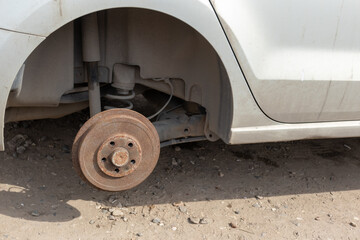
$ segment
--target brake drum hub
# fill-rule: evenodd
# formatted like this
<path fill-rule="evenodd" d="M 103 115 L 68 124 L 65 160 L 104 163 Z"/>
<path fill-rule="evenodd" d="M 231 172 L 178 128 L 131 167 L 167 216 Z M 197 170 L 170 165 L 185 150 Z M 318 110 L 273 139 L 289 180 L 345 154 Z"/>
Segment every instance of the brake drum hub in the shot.
<path fill-rule="evenodd" d="M 97 154 L 97 163 L 100 169 L 106 174 L 113 177 L 123 177 L 128 175 L 132 173 L 140 164 L 142 159 L 141 148 L 135 139 L 127 136 L 120 135 L 109 138 L 105 141 L 100 147 Z"/>
<path fill-rule="evenodd" d="M 73 161 L 74 167 L 82 178 L 94 186 L 101 189 L 109 191 L 119 191 L 131 188 L 139 184 L 148 177 L 156 165 L 160 151 L 160 141 L 156 129 L 149 120 L 142 115 L 131 110 L 123 109 L 112 109 L 98 114 L 87 121 L 78 132 L 73 145 Z"/>

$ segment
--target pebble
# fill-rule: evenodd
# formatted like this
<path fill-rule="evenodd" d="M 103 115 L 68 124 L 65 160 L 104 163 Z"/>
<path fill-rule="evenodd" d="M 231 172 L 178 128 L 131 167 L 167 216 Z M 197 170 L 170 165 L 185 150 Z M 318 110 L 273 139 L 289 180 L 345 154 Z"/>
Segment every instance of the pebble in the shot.
<path fill-rule="evenodd" d="M 143 235 L 141 233 L 137 233 L 136 236 L 141 237 Z"/>
<path fill-rule="evenodd" d="M 172 165 L 174 166 L 178 166 L 178 164 L 175 158 L 172 158 Z"/>
<path fill-rule="evenodd" d="M 24 146 L 20 146 L 16 148 L 16 153 L 21 154 L 25 152 L 26 148 Z"/>
<path fill-rule="evenodd" d="M 261 207 L 259 203 L 255 203 L 251 206 L 253 207 L 260 208 Z"/>
<path fill-rule="evenodd" d="M 32 145 L 33 142 L 29 139 L 25 141 L 24 146 L 25 147 L 30 147 L 28 146 Z"/>
<path fill-rule="evenodd" d="M 7 142 L 8 145 L 11 150 L 16 150 L 16 146 L 17 147 L 24 143 L 25 141 L 28 137 L 25 135 L 19 134 L 15 136 L 11 139 L 11 140 Z"/>
<path fill-rule="evenodd" d="M 319 221 L 320 219 L 320 217 L 315 217 L 314 220 Z"/>
<path fill-rule="evenodd" d="M 229 226 L 232 228 L 237 228 L 237 225 L 235 223 L 231 222 L 230 221 Z"/>
<path fill-rule="evenodd" d="M 89 224 L 94 224 L 95 222 L 95 220 L 91 220 L 90 219 Z"/>
<path fill-rule="evenodd" d="M 40 215 L 40 213 L 36 210 L 35 210 L 31 212 L 31 215 L 35 217 L 41 216 Z"/>
<path fill-rule="evenodd" d="M 195 224 L 199 224 L 200 222 L 200 218 L 196 217 L 189 217 L 188 219 L 190 223 Z"/>
<path fill-rule="evenodd" d="M 111 195 L 108 197 L 108 201 L 112 204 L 114 204 L 118 199 L 113 195 Z"/>
<path fill-rule="evenodd" d="M 177 202 L 172 203 L 173 206 L 177 207 L 183 205 L 183 202 L 181 201 Z"/>
<path fill-rule="evenodd" d="M 107 214 L 108 212 L 108 210 L 107 209 L 103 209 L 100 211 L 104 214 Z"/>
<path fill-rule="evenodd" d="M 187 212 L 187 208 L 184 206 L 179 206 L 179 208 L 178 208 L 180 212 L 184 213 Z"/>
<path fill-rule="evenodd" d="M 224 177 L 224 175 L 220 170 L 218 173 L 219 177 Z"/>
<path fill-rule="evenodd" d="M 115 217 L 113 215 L 109 215 L 108 218 L 110 220 L 115 220 Z"/>
<path fill-rule="evenodd" d="M 357 226 L 354 222 L 350 222 L 349 225 L 353 227 L 357 227 Z"/>
<path fill-rule="evenodd" d="M 256 195 L 255 198 L 259 200 L 261 200 L 265 198 L 259 195 Z"/>
<path fill-rule="evenodd" d="M 123 216 L 124 214 L 121 210 L 117 209 L 115 209 L 114 211 L 113 209 L 112 215 L 115 216 Z"/>
<path fill-rule="evenodd" d="M 199 223 L 202 224 L 208 224 L 209 223 L 208 219 L 204 218 L 200 219 Z"/>
<path fill-rule="evenodd" d="M 233 212 L 236 214 L 240 214 L 240 211 L 236 210 Z"/>
<path fill-rule="evenodd" d="M 124 217 L 122 217 L 122 219 L 124 222 L 128 222 L 128 218 Z"/>
<path fill-rule="evenodd" d="M 175 149 L 175 151 L 179 152 L 180 150 L 181 152 L 181 148 L 178 146 L 176 146 Z"/>
<path fill-rule="evenodd" d="M 174 232 L 175 231 L 177 230 L 177 226 L 176 228 L 175 226 L 171 228 Z"/>
<path fill-rule="evenodd" d="M 49 155 L 46 155 L 46 159 L 50 161 L 54 159 L 55 158 Z"/>
<path fill-rule="evenodd" d="M 151 220 L 153 221 L 151 222 L 158 224 L 162 221 L 161 220 L 157 218 L 155 218 Z"/>

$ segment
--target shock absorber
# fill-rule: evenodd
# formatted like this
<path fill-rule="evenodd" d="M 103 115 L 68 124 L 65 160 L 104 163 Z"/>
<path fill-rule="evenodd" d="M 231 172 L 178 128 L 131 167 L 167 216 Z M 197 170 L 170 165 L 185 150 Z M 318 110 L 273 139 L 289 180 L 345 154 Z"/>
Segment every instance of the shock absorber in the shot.
<path fill-rule="evenodd" d="M 82 49 L 83 59 L 87 72 L 88 86 L 89 100 L 90 116 L 93 116 L 101 111 L 101 101 L 99 81 L 98 74 L 98 63 L 100 60 L 100 48 L 99 43 L 98 22 L 96 12 L 91 14 L 87 15 L 82 18 Z"/>
<path fill-rule="evenodd" d="M 130 101 L 135 97 L 134 87 L 135 85 L 136 71 L 135 67 L 122 64 L 115 64 L 113 70 L 113 80 L 111 86 L 116 90 L 112 92 L 114 93 L 107 93 L 104 97 L 111 100 L 118 100 L 125 103 L 127 106 L 123 108 L 132 109 L 134 104 Z M 116 108 L 113 106 L 106 106 L 103 108 L 108 109 Z"/>

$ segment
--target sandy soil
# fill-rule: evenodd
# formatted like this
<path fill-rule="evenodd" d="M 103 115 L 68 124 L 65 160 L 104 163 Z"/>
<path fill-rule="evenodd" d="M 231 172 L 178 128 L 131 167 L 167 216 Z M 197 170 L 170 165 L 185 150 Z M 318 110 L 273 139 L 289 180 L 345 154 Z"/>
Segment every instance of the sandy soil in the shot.
<path fill-rule="evenodd" d="M 117 193 L 110 193 L 97 190 L 82 182 L 72 167 L 70 152 L 72 141 L 79 127 L 86 119 L 84 114 L 79 113 L 57 120 L 46 120 L 7 124 L 5 133 L 8 149 L 0 154 L 0 239 L 188 239 L 360 239 L 360 139 L 348 139 L 326 140 L 232 146 L 226 145 L 220 141 L 215 143 L 203 142 L 163 148 L 158 165 L 152 175 L 143 183 L 134 189 Z"/>

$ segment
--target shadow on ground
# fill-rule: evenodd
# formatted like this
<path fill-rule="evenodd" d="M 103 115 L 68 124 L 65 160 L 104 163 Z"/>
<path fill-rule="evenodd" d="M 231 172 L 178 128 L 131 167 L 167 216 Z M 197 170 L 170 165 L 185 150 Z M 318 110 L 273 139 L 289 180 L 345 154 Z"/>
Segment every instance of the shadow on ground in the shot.
<path fill-rule="evenodd" d="M 71 206 L 70 202 L 78 199 L 106 203 L 109 195 L 116 195 L 125 206 L 137 206 L 172 203 L 181 201 L 185 202 L 251 198 L 256 195 L 267 196 L 276 196 L 354 190 L 360 189 L 360 158 L 359 139 L 316 140 L 284 143 L 258 144 L 235 146 L 226 145 L 220 141 L 214 143 L 204 142 L 181 145 L 181 151 L 176 151 L 174 147 L 163 148 L 156 170 L 146 181 L 134 189 L 117 193 L 99 191 L 82 182 L 73 169 L 69 149 L 79 126 L 84 120 L 84 116 L 75 114 L 58 120 L 46 120 L 7 124 L 5 133 L 7 142 L 18 134 L 27 135 L 36 146 L 30 145 L 23 154 L 16 156 L 15 151 L 10 149 L 0 154 L 0 213 L 8 216 L 36 221 L 62 222 L 78 218 L 81 214 L 79 210 Z"/>

